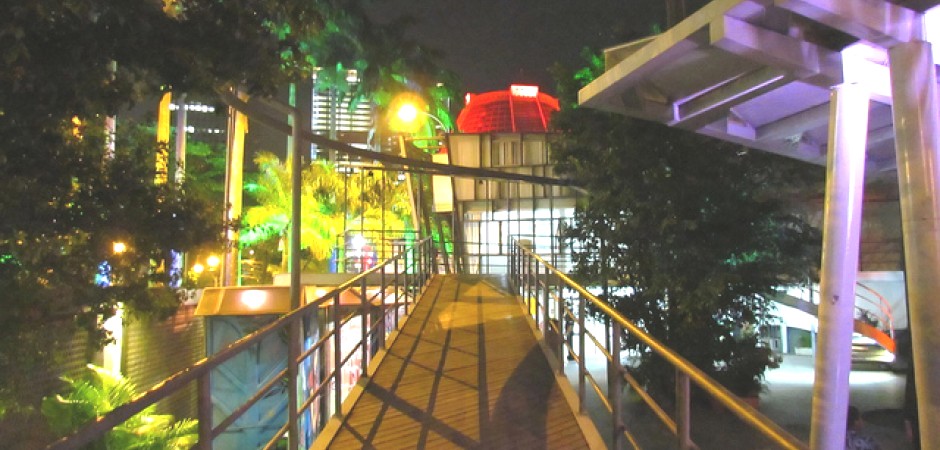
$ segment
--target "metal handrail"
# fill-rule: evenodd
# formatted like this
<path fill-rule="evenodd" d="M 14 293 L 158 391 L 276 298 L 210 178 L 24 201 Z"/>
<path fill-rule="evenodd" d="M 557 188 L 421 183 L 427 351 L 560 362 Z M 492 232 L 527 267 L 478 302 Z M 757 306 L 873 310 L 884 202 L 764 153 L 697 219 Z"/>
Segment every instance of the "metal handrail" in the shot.
<path fill-rule="evenodd" d="M 660 406 L 648 395 L 640 395 L 667 427 L 677 436 L 678 448 L 685 449 L 697 448 L 690 438 L 691 424 L 689 382 L 693 382 L 749 426 L 763 434 L 781 448 L 806 449 L 807 445 L 736 396 L 701 370 L 637 326 L 609 304 L 599 299 L 532 251 L 515 243 L 510 254 L 510 282 L 526 303 L 527 309 L 544 335 L 548 337 L 551 330 L 563 329 L 567 314 L 575 316 L 579 338 L 575 359 L 578 365 L 577 389 L 579 398 L 579 409 L 583 414 L 586 395 L 586 382 L 590 380 L 593 389 L 599 392 L 599 386 L 588 373 L 585 363 L 586 351 L 585 347 L 586 335 L 585 323 L 586 307 L 588 301 L 610 321 L 615 344 L 610 346 L 610 351 L 604 351 L 609 375 L 608 399 L 603 402 L 612 415 L 613 429 L 613 448 L 623 448 L 623 437 L 635 445 L 634 439 L 625 426 L 620 413 L 622 382 L 626 381 L 635 388 L 639 386 L 620 361 L 620 344 L 616 342 L 623 328 L 672 365 L 676 371 L 676 422 L 671 421 Z M 579 293 L 577 314 L 566 307 L 561 293 L 565 288 Z M 575 350 L 561 339 L 561 345 L 556 349 L 559 360 L 558 370 L 563 372 L 563 355 L 565 350 Z"/>
<path fill-rule="evenodd" d="M 385 327 L 367 326 L 369 308 L 378 307 L 383 312 L 377 322 L 385 325 L 387 308 L 394 308 L 394 324 L 396 329 L 400 326 L 399 307 L 405 307 L 404 317 L 409 313 L 415 299 L 426 287 L 435 269 L 431 238 L 427 238 L 369 270 L 359 274 L 327 293 L 229 345 L 218 352 L 167 378 L 130 402 L 115 408 L 110 412 L 47 447 L 48 450 L 62 450 L 79 449 L 100 438 L 114 428 L 145 409 L 195 383 L 198 387 L 198 398 L 199 441 L 195 448 L 212 449 L 214 438 L 221 434 L 278 382 L 269 381 L 228 416 L 220 419 L 214 427 L 209 389 L 212 371 L 232 358 L 258 344 L 267 336 L 285 330 L 289 338 L 287 367 L 274 376 L 278 379 L 287 375 L 289 384 L 297 385 L 298 367 L 315 354 L 315 349 L 301 350 L 299 338 L 304 326 L 304 319 L 328 302 L 340 306 L 340 295 L 347 290 L 359 289 L 363 332 L 360 342 L 346 355 L 342 355 L 340 343 L 341 325 L 352 319 L 354 314 L 341 319 L 338 308 L 334 312 L 334 328 L 325 334 L 313 347 L 323 347 L 332 338 L 336 363 L 331 373 L 321 375 L 323 382 L 304 398 L 295 390 L 288 389 L 286 401 L 302 407 L 290 412 L 287 423 L 269 441 L 266 448 L 272 448 L 309 408 L 319 400 L 335 404 L 335 414 L 341 414 L 342 388 L 339 377 L 345 363 L 350 360 L 354 352 L 360 351 L 364 356 L 361 361 L 362 376 L 368 376 L 370 352 L 367 343 L 376 337 L 381 347 L 385 345 Z M 366 293 L 366 279 L 370 276 L 381 275 L 382 304 L 376 306 Z M 289 437 L 289 448 L 298 449 L 298 436 Z M 384 303 L 390 291 L 395 296 L 392 303 Z M 332 380 L 333 388 L 324 393 L 324 387 Z"/>

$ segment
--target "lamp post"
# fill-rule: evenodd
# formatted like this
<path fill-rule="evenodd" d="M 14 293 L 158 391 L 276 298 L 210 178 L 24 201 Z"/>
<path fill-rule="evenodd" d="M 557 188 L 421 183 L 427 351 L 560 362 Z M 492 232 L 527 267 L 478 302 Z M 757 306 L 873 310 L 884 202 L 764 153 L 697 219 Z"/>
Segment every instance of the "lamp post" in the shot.
<path fill-rule="evenodd" d="M 389 123 L 391 129 L 405 133 L 412 134 L 417 132 L 426 124 L 428 120 L 418 120 L 424 118 L 432 120 L 444 134 L 449 133 L 449 127 L 439 118 L 427 111 L 428 107 L 422 98 L 412 93 L 398 95 L 390 104 L 390 108 L 393 113 L 390 118 Z M 412 221 L 415 230 L 422 230 L 420 223 L 424 223 L 428 234 L 432 234 L 432 223 L 429 210 L 426 214 L 424 202 L 421 195 L 424 188 L 419 177 L 418 195 L 417 200 L 414 195 L 413 183 L 410 174 L 406 177 L 406 181 L 413 212 Z M 436 220 L 437 225 L 444 264 L 449 274 L 449 264 L 440 220 Z M 435 148 L 439 149 L 444 146 L 438 143 L 443 140 L 444 136 L 430 136 L 426 138 L 416 136 L 409 138 L 411 141 L 424 140 L 438 141 L 435 147 L 430 145 L 418 148 L 425 150 Z M 408 157 L 404 136 L 399 136 L 400 152 L 402 157 Z M 431 157 L 436 162 L 441 162 L 439 158 L 443 157 L 445 163 L 448 158 L 446 154 L 436 154 Z M 432 195 L 435 189 L 435 175 L 432 179 Z"/>
<path fill-rule="evenodd" d="M 408 124 L 417 122 L 418 116 L 423 116 L 432 119 L 441 129 L 445 133 L 449 132 L 448 127 L 437 117 L 423 110 L 419 110 L 417 105 L 413 103 L 403 103 L 397 110 L 395 114 L 402 123 Z"/>

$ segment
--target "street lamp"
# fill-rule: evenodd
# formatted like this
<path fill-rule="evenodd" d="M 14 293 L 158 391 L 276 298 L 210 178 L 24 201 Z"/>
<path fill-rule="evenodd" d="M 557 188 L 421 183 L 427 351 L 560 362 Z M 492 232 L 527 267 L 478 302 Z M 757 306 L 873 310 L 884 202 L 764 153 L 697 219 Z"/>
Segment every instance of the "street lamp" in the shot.
<path fill-rule="evenodd" d="M 414 93 L 405 93 L 397 96 L 392 100 L 389 106 L 391 113 L 389 117 L 389 124 L 391 129 L 397 131 L 410 134 L 417 133 L 425 123 L 418 118 L 425 117 L 434 121 L 440 128 L 445 133 L 449 132 L 448 126 L 444 124 L 442 120 L 427 111 L 428 107 L 427 103 L 421 97 Z"/>
<path fill-rule="evenodd" d="M 197 283 L 204 272 L 208 271 L 211 276 L 212 276 L 213 286 L 219 286 L 219 277 L 217 273 L 221 263 L 221 258 L 215 255 L 211 255 L 206 258 L 205 264 L 197 262 L 190 268 L 194 279 Z"/>

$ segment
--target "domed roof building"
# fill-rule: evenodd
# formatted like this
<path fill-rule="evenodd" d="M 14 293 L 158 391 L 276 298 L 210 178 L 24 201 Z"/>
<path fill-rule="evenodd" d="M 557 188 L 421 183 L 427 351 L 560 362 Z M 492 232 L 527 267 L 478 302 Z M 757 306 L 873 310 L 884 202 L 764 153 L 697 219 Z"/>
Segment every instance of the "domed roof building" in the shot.
<path fill-rule="evenodd" d="M 546 254 L 559 243 L 557 230 L 574 215 L 575 193 L 566 187 L 515 181 L 461 177 L 448 178 L 437 176 L 435 182 L 435 212 L 453 214 L 456 250 L 461 269 L 470 273 L 500 273 L 508 264 L 508 250 L 514 239 L 527 239 L 537 253 Z M 483 168 L 530 176 L 549 178 L 555 177 L 550 155 L 551 116 L 560 109 L 558 99 L 539 91 L 538 86 L 512 85 L 506 90 L 466 95 L 466 105 L 456 120 L 457 132 L 447 134 L 447 152 L 435 155 L 435 160 L 461 166 Z"/>
<path fill-rule="evenodd" d="M 458 131 L 465 133 L 484 133 L 503 132 L 526 133 L 548 133 L 551 115 L 559 110 L 559 103 L 557 99 L 539 91 L 538 86 L 512 85 L 509 90 L 465 95 L 466 105 L 458 117 L 456 123 Z"/>

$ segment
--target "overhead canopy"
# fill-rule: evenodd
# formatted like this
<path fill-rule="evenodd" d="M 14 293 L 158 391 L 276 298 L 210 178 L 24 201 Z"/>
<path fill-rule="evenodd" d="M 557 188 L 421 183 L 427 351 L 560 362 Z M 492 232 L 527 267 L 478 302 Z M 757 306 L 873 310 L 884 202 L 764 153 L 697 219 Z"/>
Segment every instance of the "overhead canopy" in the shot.
<path fill-rule="evenodd" d="M 926 40 L 934 41 L 935 62 L 940 44 L 940 0 L 894 1 L 870 0 L 715 0 L 663 34 L 605 50 L 606 72 L 578 93 L 582 106 L 610 111 L 667 124 L 813 163 L 825 164 L 828 133 L 830 87 L 846 82 L 864 83 L 871 91 L 867 167 L 870 172 L 890 172 L 895 169 L 894 138 L 886 47 L 917 38 L 920 28 L 919 13 L 927 11 Z"/>

